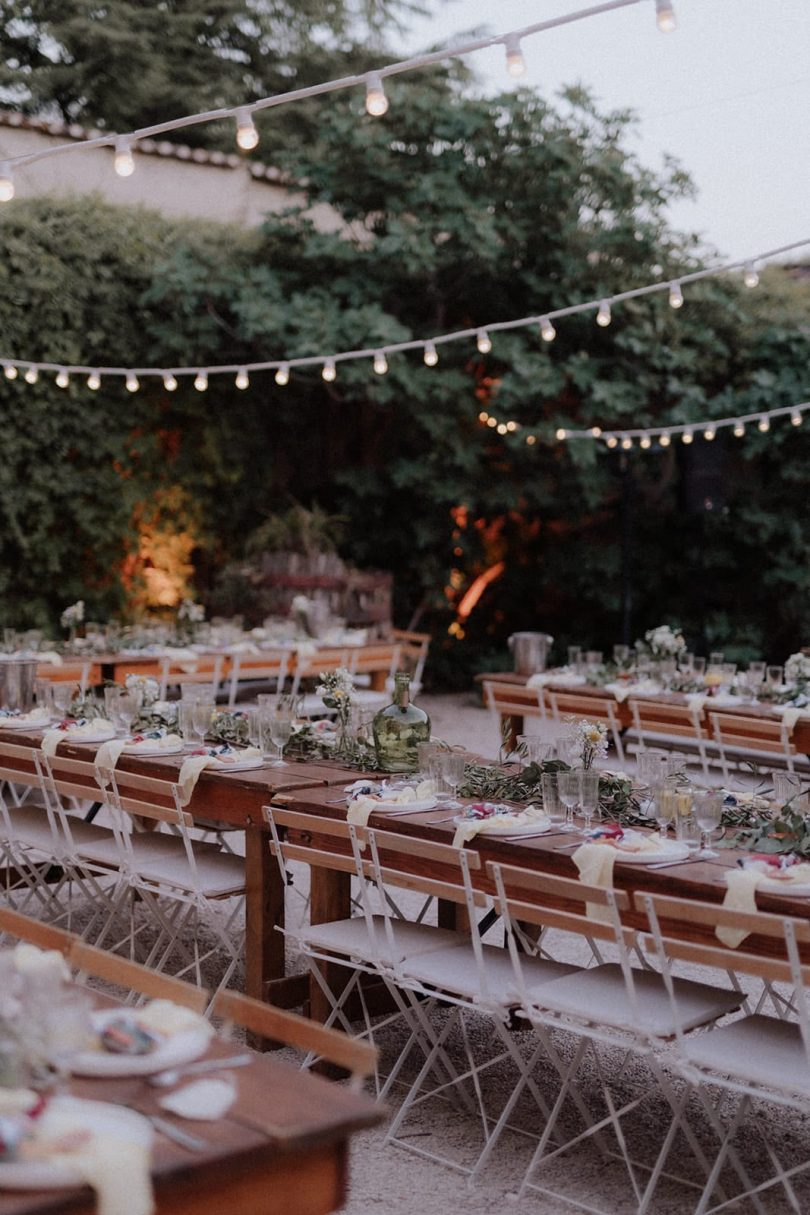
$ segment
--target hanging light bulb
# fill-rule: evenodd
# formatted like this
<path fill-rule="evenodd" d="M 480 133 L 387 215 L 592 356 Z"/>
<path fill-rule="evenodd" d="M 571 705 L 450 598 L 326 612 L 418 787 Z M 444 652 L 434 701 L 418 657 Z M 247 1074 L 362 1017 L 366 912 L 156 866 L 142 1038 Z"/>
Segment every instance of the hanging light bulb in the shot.
<path fill-rule="evenodd" d="M 751 289 L 756 287 L 760 280 L 759 275 L 753 262 L 746 263 L 744 271 L 744 283 L 746 287 Z"/>
<path fill-rule="evenodd" d="M 564 441 L 567 437 L 567 433 L 566 428 L 560 427 L 555 430 L 555 438 L 559 441 Z"/>
<path fill-rule="evenodd" d="M 762 433 L 767 433 L 770 429 L 770 418 L 764 414 L 758 421 L 758 430 Z"/>
<path fill-rule="evenodd" d="M 323 366 L 321 374 L 324 381 L 329 382 L 333 382 L 336 378 L 336 367 L 335 360 L 329 357 L 326 361 Z"/>
<path fill-rule="evenodd" d="M 609 435 L 606 440 L 606 446 L 611 449 L 615 449 L 618 445 L 618 438 L 614 435 Z"/>
<path fill-rule="evenodd" d="M 602 327 L 606 327 L 610 325 L 612 317 L 610 305 L 605 299 L 599 305 L 596 319 L 596 323 Z"/>
<path fill-rule="evenodd" d="M 532 446 L 536 444 L 536 436 L 530 433 L 526 438 L 526 445 Z"/>
<path fill-rule="evenodd" d="M 482 423 L 486 424 L 489 419 L 489 415 L 487 411 L 481 411 L 478 416 L 478 420 Z"/>
<path fill-rule="evenodd" d="M 643 449 L 646 450 L 650 448 L 652 444 L 652 440 L 649 436 L 645 435 L 640 440 L 639 446 Z"/>
<path fill-rule="evenodd" d="M 550 342 L 554 340 L 556 336 L 556 329 L 548 316 L 540 318 L 540 331 L 542 340 L 546 342 Z"/>
<path fill-rule="evenodd" d="M 487 420 L 487 425 L 489 428 L 493 428 L 497 427 L 498 423 L 496 418 L 490 415 Z"/>
<path fill-rule="evenodd" d="M 492 348 L 491 340 L 486 330 L 482 329 L 478 331 L 476 341 L 478 351 L 483 354 L 486 354 L 490 352 Z"/>
<path fill-rule="evenodd" d="M 87 386 L 90 390 L 95 391 L 99 389 L 101 384 L 101 378 L 98 372 L 94 371 L 88 375 Z"/>
<path fill-rule="evenodd" d="M 194 388 L 200 392 L 206 391 L 208 387 L 208 376 L 207 371 L 200 369 L 197 373 L 194 380 Z"/>
<path fill-rule="evenodd" d="M 247 389 L 249 385 L 249 377 L 246 368 L 240 367 L 235 378 L 235 384 L 238 389 L 243 390 Z"/>
<path fill-rule="evenodd" d="M 518 429 L 518 423 L 513 420 L 508 420 L 506 426 L 507 432 L 512 433 L 516 432 Z"/>
<path fill-rule="evenodd" d="M 687 430 L 682 433 L 682 441 L 685 445 L 689 445 L 693 442 L 694 436 L 692 430 Z"/>
<path fill-rule="evenodd" d="M 423 358 L 425 365 L 432 367 L 438 364 L 439 357 L 435 345 L 432 341 L 425 342 Z"/>
<path fill-rule="evenodd" d="M 119 137 L 115 142 L 114 167 L 115 173 L 122 178 L 126 178 L 132 175 L 135 170 L 135 164 L 132 152 L 131 143 L 129 137 Z"/>
<path fill-rule="evenodd" d="M 733 432 L 734 436 L 739 438 L 744 436 L 745 432 L 745 424 L 741 422 L 736 422 L 733 428 Z"/>
<path fill-rule="evenodd" d="M 128 392 L 133 393 L 140 389 L 139 381 L 135 373 L 130 371 L 126 374 L 125 385 Z"/>
<path fill-rule="evenodd" d="M 669 304 L 674 309 L 680 309 L 683 305 L 684 299 L 680 282 L 676 281 L 670 284 L 669 295 Z"/>
<path fill-rule="evenodd" d="M 258 145 L 259 135 L 250 110 L 246 108 L 239 108 L 236 112 L 236 141 L 239 148 L 246 151 L 250 151 Z"/>
<path fill-rule="evenodd" d="M 15 193 L 15 188 L 11 166 L 8 162 L 3 162 L 0 166 L 0 202 L 7 202 L 13 200 Z"/>
<path fill-rule="evenodd" d="M 63 389 L 68 387 L 69 383 L 69 375 L 66 369 L 60 369 L 55 378 L 55 382 L 57 386 Z"/>
<path fill-rule="evenodd" d="M 659 446 L 666 448 L 671 445 L 671 435 L 667 432 L 663 432 L 659 437 Z"/>
<path fill-rule="evenodd" d="M 602 434 L 602 428 L 598 426 L 595 426 L 590 429 L 590 434 L 595 438 L 599 438 Z"/>
<path fill-rule="evenodd" d="M 521 48 L 521 41 L 517 34 L 511 33 L 504 40 L 506 56 L 506 63 L 507 71 L 509 75 L 516 78 L 524 74 L 526 69 L 525 60 Z"/>
<path fill-rule="evenodd" d="M 18 370 L 16 366 L 12 364 L 7 364 L 4 368 L 4 374 L 7 379 L 12 381 L 18 377 Z"/>
<path fill-rule="evenodd" d="M 366 75 L 366 96 L 365 107 L 368 114 L 375 117 L 382 117 L 387 112 L 389 105 L 385 92 L 381 75 L 375 71 Z"/>
<path fill-rule="evenodd" d="M 714 440 L 716 435 L 716 429 L 712 424 L 704 430 L 703 435 L 704 439 L 708 441 Z"/>
<path fill-rule="evenodd" d="M 633 445 L 633 439 L 629 436 L 624 436 L 621 442 L 621 448 L 624 450 L 628 450 L 632 449 Z"/>
<path fill-rule="evenodd" d="M 382 375 L 388 372 L 388 362 L 385 353 L 382 351 L 377 351 L 374 356 L 373 364 L 373 368 L 376 374 Z"/>
<path fill-rule="evenodd" d="M 791 413 L 790 418 L 792 426 L 798 426 L 802 425 L 803 419 L 801 411 L 795 408 Z"/>
<path fill-rule="evenodd" d="M 175 376 L 171 373 L 165 373 L 163 377 L 163 384 L 166 391 L 172 392 L 176 390 L 178 386 L 178 382 Z"/>
<path fill-rule="evenodd" d="M 29 366 L 24 373 L 24 381 L 30 385 L 35 384 L 40 376 L 37 368 L 33 366 Z"/>
<path fill-rule="evenodd" d="M 507 426 L 503 423 L 498 423 L 497 426 L 497 433 L 504 436 L 507 432 Z"/>
<path fill-rule="evenodd" d="M 289 366 L 287 363 L 283 363 L 276 371 L 275 376 L 275 383 L 280 386 L 286 386 L 289 382 L 289 375 L 290 377 Z"/>
<path fill-rule="evenodd" d="M 677 24 L 675 14 L 671 0 L 656 0 L 656 16 L 658 29 L 664 33 L 669 33 L 675 31 Z"/>

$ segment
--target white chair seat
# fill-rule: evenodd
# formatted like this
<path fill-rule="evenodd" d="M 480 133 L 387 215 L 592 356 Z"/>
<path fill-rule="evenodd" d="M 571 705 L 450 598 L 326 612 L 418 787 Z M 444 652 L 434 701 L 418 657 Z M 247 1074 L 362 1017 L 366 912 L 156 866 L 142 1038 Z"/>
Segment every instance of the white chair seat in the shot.
<path fill-rule="evenodd" d="M 451 949 L 442 949 L 424 956 L 408 957 L 402 966 L 403 974 L 424 984 L 474 1000 L 483 996 L 485 990 L 489 1002 L 507 1006 L 521 1004 L 521 996 L 513 965 L 508 951 L 495 945 L 482 945 L 485 973 L 485 986 L 479 974 L 474 949 L 468 943 Z M 528 957 L 522 960 L 522 971 L 529 983 L 539 986 L 577 971 L 577 966 Z"/>
<path fill-rule="evenodd" d="M 147 857 L 138 867 L 138 877 L 150 884 L 166 885 L 189 892 L 197 891 L 208 898 L 222 898 L 243 893 L 245 884 L 244 860 L 231 854 L 215 851 L 214 855 L 195 846 L 196 877 L 188 862 L 184 847 L 175 857 L 168 853 L 162 856 Z"/>
<path fill-rule="evenodd" d="M 9 843 L 14 843 L 49 854 L 61 854 L 65 846 L 58 835 L 55 840 L 45 808 L 27 804 L 10 810 L 12 832 L 9 836 L 3 828 L 0 819 L 0 830 Z M 95 826 L 78 819 L 70 821 L 71 833 L 75 843 L 101 841 L 113 835 L 108 829 Z"/>
<path fill-rule="evenodd" d="M 71 821 L 71 829 L 76 845 L 76 852 L 82 859 L 113 868 L 119 867 L 122 860 L 121 849 L 112 831 L 100 828 L 95 836 L 76 831 L 76 825 Z M 130 839 L 136 864 L 154 858 L 178 858 L 187 863 L 186 853 L 182 840 L 176 836 L 155 832 L 132 833 Z M 218 845 L 195 841 L 195 855 L 207 852 L 219 853 Z"/>
<path fill-rule="evenodd" d="M 708 1034 L 695 1036 L 683 1043 L 683 1053 L 687 1060 L 702 1068 L 787 1092 L 810 1096 L 810 1070 L 799 1024 L 760 1015 L 752 1015 L 715 1030 Z"/>
<path fill-rule="evenodd" d="M 457 947 L 463 940 L 461 934 L 431 926 L 403 921 L 392 924 L 396 953 L 394 959 L 383 916 L 374 916 L 374 939 L 370 935 L 365 916 L 356 916 L 351 918 L 308 926 L 300 933 L 300 940 L 309 947 L 363 959 L 402 963 L 406 959 L 433 951 Z"/>
<path fill-rule="evenodd" d="M 597 966 L 560 979 L 549 985 L 528 988 L 529 999 L 541 1008 L 569 1015 L 586 1023 L 607 1025 L 621 1029 L 640 1029 L 654 1037 L 664 1039 L 673 1037 L 676 1032 L 674 1010 L 663 980 L 655 971 L 632 970 L 637 1005 L 634 1011 L 621 967 L 612 963 Z M 674 983 L 680 1028 L 685 1032 L 712 1021 L 740 1007 L 744 996 L 731 990 L 719 989 L 698 982 L 675 978 Z"/>

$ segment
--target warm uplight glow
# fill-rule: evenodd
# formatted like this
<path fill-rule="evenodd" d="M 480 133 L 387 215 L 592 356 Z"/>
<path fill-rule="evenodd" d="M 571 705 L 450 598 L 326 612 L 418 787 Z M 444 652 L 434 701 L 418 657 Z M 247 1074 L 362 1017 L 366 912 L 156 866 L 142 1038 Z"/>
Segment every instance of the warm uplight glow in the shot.
<path fill-rule="evenodd" d="M 476 577 L 467 590 L 459 603 L 457 610 L 457 617 L 461 620 L 467 619 L 489 585 L 500 577 L 505 568 L 505 564 L 502 560 L 491 566 L 480 575 Z"/>

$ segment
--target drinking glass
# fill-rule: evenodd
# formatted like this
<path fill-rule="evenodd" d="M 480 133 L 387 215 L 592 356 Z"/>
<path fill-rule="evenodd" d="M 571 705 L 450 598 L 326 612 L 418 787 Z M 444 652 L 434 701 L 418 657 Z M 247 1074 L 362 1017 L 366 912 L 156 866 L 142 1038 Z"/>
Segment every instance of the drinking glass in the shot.
<path fill-rule="evenodd" d="M 561 772 L 557 774 L 557 782 L 559 797 L 566 810 L 566 827 L 570 829 L 574 828 L 574 809 L 579 804 L 580 794 L 580 772 Z"/>
<path fill-rule="evenodd" d="M 599 798 L 599 773 L 591 770 L 585 770 L 579 773 L 580 783 L 580 802 L 584 825 L 584 833 L 588 834 L 591 829 L 593 816 L 598 808 Z"/>
<path fill-rule="evenodd" d="M 705 657 L 693 656 L 692 661 L 692 672 L 696 678 L 701 678 L 704 676 L 706 668 L 706 661 Z"/>
<path fill-rule="evenodd" d="M 721 667 L 724 661 L 724 651 L 716 651 L 710 652 L 709 661 L 709 666 Z"/>
<path fill-rule="evenodd" d="M 558 773 L 545 773 L 542 777 L 542 798 L 544 811 L 553 826 L 560 827 L 565 824 L 567 816 L 566 808 L 560 799 L 558 785 Z"/>
<path fill-rule="evenodd" d="M 35 682 L 35 696 L 37 707 L 46 710 L 52 717 L 54 710 L 53 690 L 54 686 L 53 683 L 47 679 L 37 679 Z"/>
<path fill-rule="evenodd" d="M 270 738 L 277 750 L 277 757 L 272 763 L 273 767 L 288 766 L 283 759 L 283 750 L 292 733 L 292 714 L 282 706 L 277 705 L 267 710 L 262 710 Z"/>
<path fill-rule="evenodd" d="M 769 665 L 766 669 L 766 676 L 768 685 L 773 691 L 777 691 L 781 690 L 783 682 L 783 667 L 780 665 Z"/>
<path fill-rule="evenodd" d="M 109 689 L 105 690 L 105 709 L 108 719 L 112 721 L 116 728 L 116 735 L 127 736 L 130 732 L 132 722 L 137 706 L 136 698 L 120 689 Z M 116 693 L 108 697 L 108 693 Z"/>
<path fill-rule="evenodd" d="M 677 670 L 677 663 L 675 658 L 664 658 L 659 663 L 659 677 L 664 687 L 668 692 Z"/>
<path fill-rule="evenodd" d="M 617 644 L 613 646 L 613 659 L 615 664 L 619 667 L 623 667 L 627 662 L 630 656 L 630 646 L 622 644 Z"/>
<path fill-rule="evenodd" d="M 792 803 L 790 809 L 801 813 L 805 811 L 808 799 L 807 793 L 801 794 L 802 780 L 798 773 L 784 772 L 772 772 L 775 798 L 781 807 L 788 802 Z"/>
<path fill-rule="evenodd" d="M 439 744 L 431 741 L 417 743 L 417 762 L 419 774 L 425 779 L 431 779 L 431 761 L 439 753 Z"/>
<path fill-rule="evenodd" d="M 562 762 L 572 766 L 575 758 L 574 751 L 577 741 L 576 737 L 573 734 L 556 737 L 554 744 L 554 748 L 558 759 Z"/>
<path fill-rule="evenodd" d="M 69 712 L 73 699 L 76 688 L 77 687 L 68 680 L 55 682 L 53 690 L 53 696 L 54 704 L 58 712 L 64 716 Z"/>
<path fill-rule="evenodd" d="M 206 735 L 210 728 L 212 719 L 215 709 L 215 702 L 211 700 L 196 699 L 192 701 L 191 720 L 193 731 L 198 736 L 199 745 L 203 745 Z"/>
<path fill-rule="evenodd" d="M 661 784 L 666 774 L 666 757 L 662 752 L 653 750 L 642 750 L 637 753 L 636 759 L 637 765 L 637 776 L 644 785 L 652 789 Z"/>
<path fill-rule="evenodd" d="M 261 713 L 258 707 L 251 706 L 241 710 L 245 717 L 247 728 L 247 740 L 249 745 L 262 750 L 263 748 L 263 736 L 261 718 Z"/>
<path fill-rule="evenodd" d="M 603 662 L 603 651 L 587 651 L 585 661 L 588 668 L 592 670 L 600 667 Z"/>
<path fill-rule="evenodd" d="M 456 790 L 463 782 L 466 768 L 467 758 L 464 753 L 449 751 L 442 754 L 442 771 L 444 780 L 449 787 L 453 799 L 455 799 Z M 452 799 L 448 804 L 450 808 L 457 808 L 461 804 Z"/>
<path fill-rule="evenodd" d="M 766 670 L 766 662 L 757 660 L 749 663 L 748 669 L 750 674 L 755 677 L 760 683 L 764 681 Z"/>
<path fill-rule="evenodd" d="M 695 656 L 689 652 L 682 652 L 678 659 L 678 667 L 681 673 L 688 676 L 693 674 L 694 670 L 694 660 Z"/>
<path fill-rule="evenodd" d="M 540 764 L 551 758 L 554 748 L 553 744 L 545 741 L 534 735 L 518 735 L 518 741 L 524 749 L 525 760 L 529 764 Z"/>
<path fill-rule="evenodd" d="M 666 838 L 670 824 L 676 811 L 676 795 L 673 795 L 673 791 L 665 785 L 659 785 L 651 790 L 650 799 L 646 809 L 648 814 L 657 822 L 661 839 Z"/>
<path fill-rule="evenodd" d="M 180 700 L 178 707 L 178 725 L 180 733 L 186 743 L 193 747 L 195 746 L 194 738 L 195 732 L 193 721 L 193 715 L 194 701 Z"/>
<path fill-rule="evenodd" d="M 723 663 L 721 666 L 722 682 L 720 686 L 720 690 L 725 693 L 729 691 L 733 684 L 736 676 L 737 668 L 736 664 L 730 663 Z"/>
<path fill-rule="evenodd" d="M 215 691 L 213 683 L 201 683 L 197 684 L 181 684 L 181 700 L 184 702 L 193 703 L 199 701 L 213 702 L 215 699 Z"/>
<path fill-rule="evenodd" d="M 574 671 L 578 671 L 582 658 L 582 650 L 580 646 L 567 646 L 568 662 L 568 667 Z"/>
<path fill-rule="evenodd" d="M 694 796 L 694 810 L 697 823 L 701 831 L 701 848 L 693 855 L 697 858 L 708 859 L 717 857 L 719 853 L 709 847 L 710 837 L 716 828 L 720 825 L 722 812 L 722 799 L 719 795 L 709 792 L 700 792 Z"/>

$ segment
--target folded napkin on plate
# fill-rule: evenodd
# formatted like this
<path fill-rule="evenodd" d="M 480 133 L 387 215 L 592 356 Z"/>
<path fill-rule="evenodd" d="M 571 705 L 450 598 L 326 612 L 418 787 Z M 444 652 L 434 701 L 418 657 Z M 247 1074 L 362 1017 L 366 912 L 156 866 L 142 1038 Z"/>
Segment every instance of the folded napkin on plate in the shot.
<path fill-rule="evenodd" d="M 58 729 L 51 729 L 44 732 L 41 744 L 41 748 L 45 755 L 49 757 L 54 757 L 56 753 L 58 746 L 65 738 L 65 732 Z"/>
<path fill-rule="evenodd" d="M 232 1105 L 236 1097 L 236 1086 L 233 1081 L 221 1078 L 210 1078 L 196 1081 L 163 1097 L 158 1101 L 161 1107 L 183 1118 L 212 1121 L 222 1118 Z"/>
<path fill-rule="evenodd" d="M 104 773 L 108 773 L 115 769 L 123 751 L 127 740 L 122 738 L 109 740 L 101 745 L 96 753 L 94 763 L 98 781 L 105 788 L 109 783 Z"/>
<path fill-rule="evenodd" d="M 206 768 L 217 765 L 214 756 L 204 755 L 192 755 L 184 759 L 178 777 L 177 784 L 180 790 L 180 803 L 184 808 L 190 801 L 201 772 Z"/>
<path fill-rule="evenodd" d="M 810 884 L 810 863 L 799 863 L 784 869 L 764 863 L 761 867 L 752 865 L 731 870 L 727 874 L 728 887 L 722 906 L 728 910 L 754 914 L 757 910 L 756 892 L 761 883 L 768 881 L 777 881 L 785 886 L 786 894 L 790 894 L 790 886 L 796 884 Z M 719 926 L 716 930 L 716 937 L 729 948 L 736 949 L 746 938 L 751 930 L 724 926 Z"/>
<path fill-rule="evenodd" d="M 580 879 L 584 884 L 606 889 L 613 889 L 613 872 L 617 851 L 612 845 L 585 842 L 573 853 L 572 858 L 579 872 Z M 608 908 L 599 904 L 587 903 L 586 914 L 592 920 L 611 923 L 613 919 Z"/>
<path fill-rule="evenodd" d="M 485 833 L 495 825 L 500 829 L 513 827 L 517 832 L 528 823 L 535 823 L 539 832 L 545 827 L 550 826 L 550 822 L 540 807 L 530 806 L 524 812 L 507 815 L 493 815 L 487 818 L 469 819 L 457 825 L 452 845 L 457 848 L 462 847 L 480 833 Z"/>
<path fill-rule="evenodd" d="M 39 663 L 55 666 L 63 666 L 63 661 L 61 655 L 54 651 L 38 651 L 35 656 Z"/>
<path fill-rule="evenodd" d="M 418 787 L 406 786 L 402 789 L 386 793 L 383 789 L 377 797 L 362 793 L 355 797 L 350 799 L 347 814 L 347 821 L 362 827 L 367 826 L 370 815 L 382 804 L 389 806 L 393 804 L 400 805 L 404 808 L 410 803 L 424 798 L 433 793 L 433 786 L 431 782 L 422 782 Z"/>
<path fill-rule="evenodd" d="M 693 693 L 686 696 L 686 700 L 687 706 L 690 710 L 699 712 L 702 711 L 708 700 L 707 696 L 702 693 Z"/>
<path fill-rule="evenodd" d="M 164 655 L 173 662 L 181 666 L 182 671 L 189 674 L 196 672 L 199 662 L 199 655 L 193 650 L 186 647 L 166 647 Z"/>
<path fill-rule="evenodd" d="M 139 1025 L 165 1036 L 191 1031 L 204 1034 L 208 1038 L 213 1037 L 215 1031 L 210 1022 L 200 1014 L 182 1005 L 166 999 L 153 999 L 133 1013 Z"/>
<path fill-rule="evenodd" d="M 116 1138 L 112 1135 L 93 1133 L 89 1141 L 77 1150 L 71 1151 L 64 1160 L 97 1192 L 97 1215 L 150 1215 L 155 1210 L 151 1180 L 151 1151 L 148 1145 Z"/>
<path fill-rule="evenodd" d="M 806 708 L 798 708 L 791 706 L 782 706 L 776 709 L 791 735 L 800 718 L 810 716 L 810 711 Z"/>

